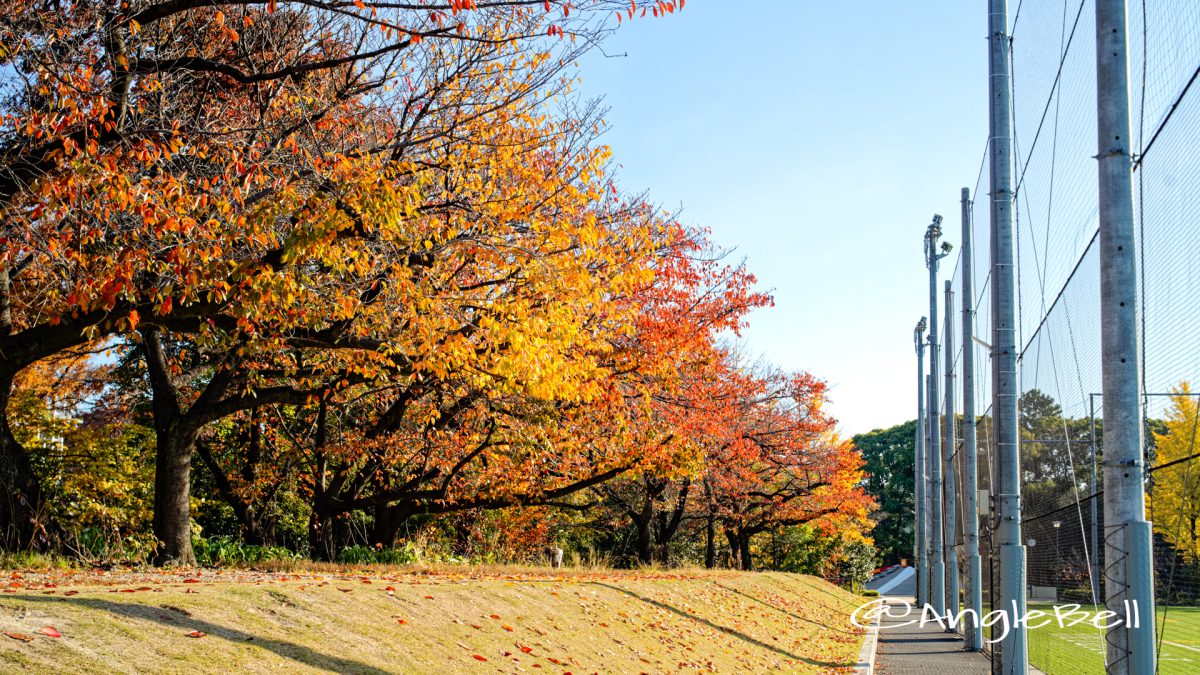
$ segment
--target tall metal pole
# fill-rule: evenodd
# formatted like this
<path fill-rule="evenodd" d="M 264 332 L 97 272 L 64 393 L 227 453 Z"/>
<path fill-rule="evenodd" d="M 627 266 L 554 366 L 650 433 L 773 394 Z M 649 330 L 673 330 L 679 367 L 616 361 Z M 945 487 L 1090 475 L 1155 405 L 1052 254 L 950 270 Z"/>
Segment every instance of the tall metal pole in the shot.
<path fill-rule="evenodd" d="M 1099 227 L 1101 279 L 1101 319 L 1104 462 L 1105 588 L 1107 609 L 1125 620 L 1107 630 L 1107 673 L 1153 674 L 1155 670 L 1154 634 L 1155 630 L 1151 526 L 1145 519 L 1144 477 L 1137 325 L 1137 287 L 1132 188 L 1127 41 L 1127 16 L 1125 0 L 1096 0 L 1096 18 Z"/>
<path fill-rule="evenodd" d="M 926 580 L 926 603 L 932 603 L 934 577 L 932 568 L 933 562 L 932 528 L 933 522 L 932 508 L 933 502 L 932 477 L 932 464 L 930 450 L 932 440 L 930 418 L 929 411 L 934 407 L 929 395 L 931 375 L 926 372 L 924 381 L 925 391 L 924 445 L 924 458 L 926 474 L 926 479 L 924 488 L 926 523 L 926 565 L 927 569 Z"/>
<path fill-rule="evenodd" d="M 943 423 L 943 429 L 944 517 L 945 541 L 944 555 L 946 568 L 945 588 L 946 611 L 957 615 L 959 608 L 959 571 L 956 546 L 957 500 L 954 465 L 955 443 L 954 368 L 953 309 L 952 280 L 946 280 L 944 288 L 945 301 L 944 370 L 945 413 Z"/>
<path fill-rule="evenodd" d="M 915 434 L 915 458 L 914 477 L 916 514 L 914 531 L 916 554 L 917 589 L 916 593 L 918 604 L 922 608 L 928 601 L 928 534 L 927 529 L 928 515 L 926 502 L 927 474 L 925 456 L 925 412 L 924 333 L 926 325 L 926 318 L 922 317 L 914 332 L 915 347 L 917 355 L 918 391 L 918 413 Z"/>
<path fill-rule="evenodd" d="M 930 441 L 927 454 L 930 459 L 931 531 L 931 605 L 937 614 L 942 615 L 945 610 L 945 577 L 943 517 L 942 472 L 938 387 L 939 352 L 937 335 L 938 317 L 937 277 L 939 260 L 948 253 L 939 253 L 938 243 L 941 233 L 940 227 L 941 215 L 934 215 L 932 223 L 928 226 L 925 236 L 926 264 L 929 274 L 930 294 L 929 339 L 930 366 L 929 403 L 927 411 Z"/>
<path fill-rule="evenodd" d="M 1092 496 L 1090 500 L 1090 558 L 1092 597 L 1094 603 L 1099 603 L 1101 575 L 1098 518 L 1099 499 L 1098 494 L 1098 448 L 1095 424 L 1095 392 L 1089 395 L 1090 465 L 1090 491 Z"/>
<path fill-rule="evenodd" d="M 968 188 L 962 188 L 962 247 L 960 255 L 962 263 L 962 380 L 963 400 L 962 423 L 964 521 L 963 526 L 967 581 L 965 602 L 968 613 L 964 628 L 966 650 L 979 651 L 983 645 L 982 628 L 978 619 L 982 614 L 981 560 L 979 553 L 978 514 L 978 475 L 976 426 L 974 396 L 974 359 L 973 320 L 974 316 L 973 253 L 970 192 Z"/>
<path fill-rule="evenodd" d="M 1009 43 L 1006 0 L 989 0 L 989 24 L 991 213 L 992 323 L 993 418 L 996 441 L 997 482 L 995 499 L 998 513 L 998 522 L 995 535 L 999 545 L 1000 563 L 998 605 L 994 610 L 1006 613 L 1009 626 L 1014 628 L 996 644 L 997 657 L 992 660 L 1003 675 L 1025 674 L 1028 667 L 1027 636 L 1025 624 L 1018 620 L 1026 615 L 1025 575 L 1026 553 L 1021 537 L 1020 473 L 1018 415 L 1019 382 L 1017 368 L 1015 279 L 1014 270 L 1015 236 L 1012 216 L 1011 119 Z"/>

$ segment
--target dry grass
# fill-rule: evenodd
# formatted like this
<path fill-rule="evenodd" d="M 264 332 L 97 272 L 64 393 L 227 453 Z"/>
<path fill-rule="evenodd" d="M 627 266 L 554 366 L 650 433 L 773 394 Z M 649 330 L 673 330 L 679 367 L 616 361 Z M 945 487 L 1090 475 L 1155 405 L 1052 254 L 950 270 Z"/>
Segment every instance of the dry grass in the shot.
<path fill-rule="evenodd" d="M 149 570 L 108 574 L 58 571 L 18 575 L 0 597 L 0 631 L 34 635 L 32 643 L 0 636 L 0 670 L 7 672 L 156 673 L 232 672 L 445 673 L 470 672 L 832 672 L 852 670 L 861 636 L 847 618 L 860 599 L 822 581 L 799 575 L 688 570 L 619 572 L 607 570 L 492 567 L 360 568 L 306 564 L 304 570 L 270 571 Z M 45 637 L 37 632 L 47 624 L 62 632 L 62 638 Z"/>

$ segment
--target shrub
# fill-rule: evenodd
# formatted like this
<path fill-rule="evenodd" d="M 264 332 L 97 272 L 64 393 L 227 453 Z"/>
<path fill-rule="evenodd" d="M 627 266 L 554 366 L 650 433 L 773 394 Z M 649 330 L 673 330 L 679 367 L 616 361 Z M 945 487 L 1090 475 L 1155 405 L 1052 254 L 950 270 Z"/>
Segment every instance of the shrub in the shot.
<path fill-rule="evenodd" d="M 272 560 L 301 558 L 300 554 L 283 547 L 251 545 L 229 536 L 219 536 L 211 538 L 193 537 L 193 548 L 199 565 L 220 566 L 242 564 L 252 564 Z"/>

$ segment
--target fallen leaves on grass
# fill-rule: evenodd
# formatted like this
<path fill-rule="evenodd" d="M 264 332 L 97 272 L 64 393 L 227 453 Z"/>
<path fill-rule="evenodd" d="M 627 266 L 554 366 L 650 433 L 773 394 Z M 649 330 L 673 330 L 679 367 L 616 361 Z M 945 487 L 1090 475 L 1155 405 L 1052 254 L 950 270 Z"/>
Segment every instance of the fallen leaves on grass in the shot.
<path fill-rule="evenodd" d="M 57 629 L 52 626 L 45 626 L 39 630 L 44 635 L 53 638 L 61 638 L 62 634 Z"/>
<path fill-rule="evenodd" d="M 32 642 L 34 639 L 34 637 L 26 634 L 14 632 L 5 632 L 5 635 L 13 639 L 25 642 Z"/>
<path fill-rule="evenodd" d="M 201 638 L 207 636 L 207 633 L 198 630 L 194 630 L 186 634 L 188 637 L 195 638 Z"/>

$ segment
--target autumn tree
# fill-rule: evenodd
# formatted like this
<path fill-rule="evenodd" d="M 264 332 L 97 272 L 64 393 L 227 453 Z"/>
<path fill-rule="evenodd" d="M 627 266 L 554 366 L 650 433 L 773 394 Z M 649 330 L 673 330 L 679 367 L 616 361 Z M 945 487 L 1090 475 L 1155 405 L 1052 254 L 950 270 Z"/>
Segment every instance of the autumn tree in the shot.
<path fill-rule="evenodd" d="M 1200 474 L 1191 460 L 1199 436 L 1197 397 L 1191 395 L 1190 385 L 1186 381 L 1173 390 L 1165 421 L 1165 431 L 1153 433 L 1157 451 L 1157 463 L 1161 468 L 1155 469 L 1150 497 L 1155 532 L 1180 550 L 1190 562 L 1200 561 Z"/>
<path fill-rule="evenodd" d="M 838 438 L 832 431 L 834 420 L 822 411 L 827 385 L 806 373 L 790 374 L 774 371 L 760 376 L 761 386 L 741 401 L 739 423 L 725 434 L 726 441 L 711 449 L 707 469 L 708 497 L 739 568 L 752 569 L 751 538 L 774 528 L 820 522 L 824 526 L 867 531 L 867 515 L 873 503 L 862 490 L 862 458 L 851 442 Z"/>
<path fill-rule="evenodd" d="M 136 557 L 154 548 L 150 535 L 152 432 L 136 420 L 128 390 L 113 385 L 113 363 L 105 357 L 109 350 L 103 345 L 91 345 L 87 348 L 65 351 L 31 365 L 18 374 L 8 412 L 18 441 L 29 451 L 29 458 L 49 507 L 59 518 L 38 514 L 36 536 L 42 542 L 56 536 L 67 550 L 86 560 L 103 560 L 129 553 Z M 58 520 L 73 524 L 70 531 L 48 532 Z"/>
<path fill-rule="evenodd" d="M 215 354 L 268 345 L 319 344 L 379 350 L 381 343 L 363 344 L 338 322 L 351 306 L 374 303 L 382 282 L 365 263 L 384 246 L 411 271 L 430 256 L 431 239 L 401 228 L 414 214 L 455 209 L 455 200 L 431 203 L 421 198 L 433 180 L 424 171 L 455 155 L 461 122 L 477 122 L 497 111 L 530 113 L 554 90 L 555 73 L 606 28 L 595 18 L 615 5 L 589 2 L 580 12 L 561 2 L 456 2 L 426 6 L 325 3 L 133 3 L 116 12 L 103 3 L 44 4 L 25 0 L 0 17 L 11 96 L 2 121 L 0 200 L 5 212 L 5 256 L 1 268 L 0 385 L 6 397 L 18 370 L 57 351 L 108 335 L 127 334 L 143 322 L 146 332 L 184 336 Z M 155 522 L 165 559 L 189 560 L 183 513 L 195 424 L 156 423 L 160 443 Z M 5 426 L 0 445 L 9 475 L 6 487 L 33 510 L 37 500 L 24 451 Z M 313 273 L 330 280 L 349 270 L 360 272 L 351 284 L 305 285 Z M 510 87 L 490 87 L 495 72 L 517 72 Z M 5 521 L 21 526 L 30 519 L 10 512 Z M 541 45 L 552 45 L 521 52 L 518 42 Z"/>

